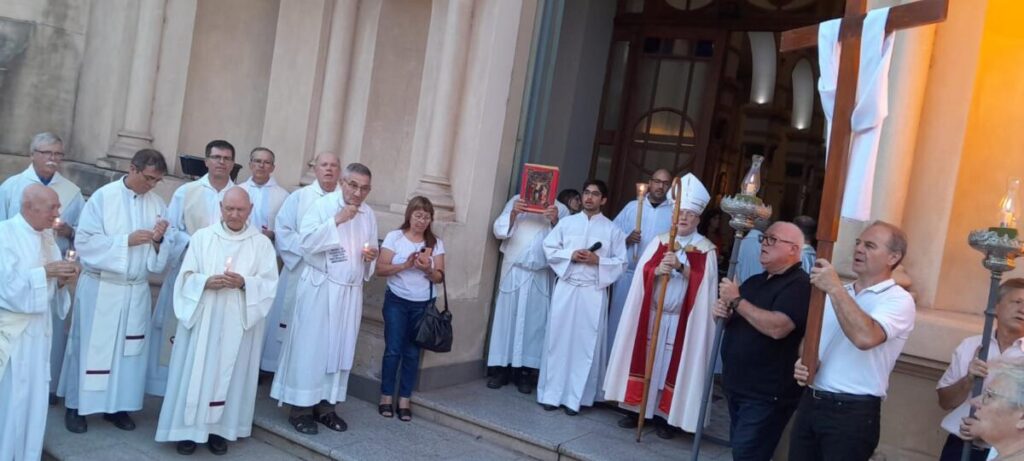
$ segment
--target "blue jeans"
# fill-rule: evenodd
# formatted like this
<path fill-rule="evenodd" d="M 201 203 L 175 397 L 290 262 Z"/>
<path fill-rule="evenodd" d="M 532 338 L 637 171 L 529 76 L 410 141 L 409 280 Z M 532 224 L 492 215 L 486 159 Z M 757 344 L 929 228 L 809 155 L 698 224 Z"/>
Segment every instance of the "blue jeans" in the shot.
<path fill-rule="evenodd" d="M 382 361 L 381 395 L 394 396 L 396 376 L 401 365 L 401 372 L 399 380 L 399 397 L 410 397 L 416 382 L 420 357 L 420 349 L 414 342 L 417 331 L 416 327 L 430 301 L 411 301 L 400 297 L 387 290 L 382 310 L 384 323 L 385 350 Z"/>
<path fill-rule="evenodd" d="M 770 461 L 785 427 L 797 406 L 799 399 L 757 398 L 727 393 L 728 406 L 730 417 L 730 442 L 733 460 L 738 461 Z"/>

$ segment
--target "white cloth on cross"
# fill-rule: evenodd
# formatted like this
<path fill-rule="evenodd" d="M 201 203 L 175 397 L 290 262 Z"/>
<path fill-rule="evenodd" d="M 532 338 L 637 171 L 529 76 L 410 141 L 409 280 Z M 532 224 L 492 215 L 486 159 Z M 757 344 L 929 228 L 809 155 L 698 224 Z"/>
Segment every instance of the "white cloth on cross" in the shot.
<path fill-rule="evenodd" d="M 885 29 L 889 11 L 887 7 L 869 11 L 863 25 L 856 96 L 851 121 L 851 134 L 849 163 L 841 211 L 841 216 L 866 222 L 870 217 L 875 168 L 882 125 L 888 113 L 888 72 L 890 67 L 894 40 L 893 34 L 886 34 Z M 818 46 L 821 76 L 818 83 L 822 106 L 828 122 L 830 138 L 835 104 L 841 49 L 839 38 L 841 18 L 822 23 L 819 27 Z"/>

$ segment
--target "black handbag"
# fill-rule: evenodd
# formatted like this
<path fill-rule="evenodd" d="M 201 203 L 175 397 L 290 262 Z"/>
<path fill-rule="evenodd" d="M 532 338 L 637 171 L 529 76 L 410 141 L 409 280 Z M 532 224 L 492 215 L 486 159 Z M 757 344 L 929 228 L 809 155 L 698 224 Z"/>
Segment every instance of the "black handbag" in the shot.
<path fill-rule="evenodd" d="M 442 283 L 444 298 L 444 311 L 438 311 L 436 304 L 436 299 L 433 295 L 433 283 L 430 284 L 430 301 L 416 327 L 417 331 L 414 343 L 421 348 L 431 351 L 442 353 L 451 351 L 453 341 L 452 316 L 448 308 L 448 302 L 445 275 L 442 271 Z"/>

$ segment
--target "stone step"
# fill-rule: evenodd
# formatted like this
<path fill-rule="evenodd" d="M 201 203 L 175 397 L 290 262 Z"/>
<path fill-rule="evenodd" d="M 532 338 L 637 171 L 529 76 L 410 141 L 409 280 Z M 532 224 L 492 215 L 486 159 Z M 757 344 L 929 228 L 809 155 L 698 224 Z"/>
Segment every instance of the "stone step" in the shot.
<path fill-rule="evenodd" d="M 596 461 L 629 459 L 664 460 L 686 459 L 692 450 L 692 435 L 680 433 L 672 440 L 659 439 L 653 426 L 645 427 L 641 443 L 635 441 L 636 429 L 620 429 L 616 423 L 623 415 L 617 410 L 601 406 L 583 409 L 578 416 L 568 416 L 562 411 L 546 411 L 536 403 L 536 393 L 528 395 L 520 393 L 512 385 L 496 390 L 486 388 L 484 379 L 442 389 L 416 393 L 413 397 L 414 411 L 419 419 L 427 419 L 440 425 L 461 431 L 480 439 L 541 460 L 579 460 Z M 724 441 L 728 435 L 728 416 L 724 399 L 719 399 L 712 405 L 710 426 L 701 450 L 701 460 L 732 460 L 731 454 Z"/>
<path fill-rule="evenodd" d="M 529 459 L 523 455 L 456 430 L 435 424 L 416 414 L 412 422 L 402 422 L 395 418 L 384 418 L 379 415 L 375 404 L 353 398 L 339 405 L 340 413 L 350 427 L 345 433 L 336 433 L 321 425 L 318 434 L 310 436 L 298 433 L 287 421 L 288 411 L 269 398 L 269 388 L 261 385 L 256 402 L 252 436 L 229 444 L 229 452 L 223 456 L 215 456 L 202 444 L 192 456 L 186 458 L 176 454 L 174 443 L 158 443 L 153 440 L 158 420 L 161 398 L 147 396 L 143 410 L 132 415 L 137 425 L 136 430 L 128 432 L 119 430 L 98 415 L 88 416 L 89 430 L 84 434 L 72 434 L 65 429 L 63 421 L 65 409 L 62 404 L 49 407 L 43 457 L 48 460 L 70 461 L 83 460 L 125 461 L 155 460 L 250 460 L 254 461 L 301 460 L 482 460 L 515 461 Z"/>
<path fill-rule="evenodd" d="M 395 418 L 385 418 L 377 414 L 377 404 L 353 398 L 338 405 L 339 412 L 350 428 L 344 433 L 333 432 L 320 424 L 318 435 L 306 435 L 298 433 L 287 420 L 288 412 L 287 407 L 278 407 L 276 401 L 269 399 L 266 387 L 261 387 L 256 406 L 253 435 L 257 439 L 298 458 L 309 460 L 443 460 L 495 460 L 502 461 L 525 460 L 526 456 L 465 433 L 433 423 L 419 414 L 415 407 L 413 422 L 403 422 Z"/>

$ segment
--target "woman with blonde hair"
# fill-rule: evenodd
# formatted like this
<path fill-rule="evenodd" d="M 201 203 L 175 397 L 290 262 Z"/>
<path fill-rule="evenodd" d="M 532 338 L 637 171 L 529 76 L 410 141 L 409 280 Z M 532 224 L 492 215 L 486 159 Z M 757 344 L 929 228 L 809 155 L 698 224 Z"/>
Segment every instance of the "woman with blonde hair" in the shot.
<path fill-rule="evenodd" d="M 413 341 L 416 335 L 416 327 L 435 295 L 432 285 L 442 282 L 444 275 L 444 244 L 433 233 L 431 226 L 434 216 L 434 208 L 429 199 L 417 195 L 407 205 L 404 222 L 399 229 L 389 232 L 383 242 L 376 268 L 376 276 L 387 277 L 387 287 L 383 309 L 385 348 L 382 360 L 381 396 L 378 413 L 385 417 L 392 417 L 395 413 L 393 402 L 397 377 L 399 398 L 397 412 L 399 419 L 406 422 L 411 420 L 410 398 L 417 379 L 420 354 L 420 349 Z"/>

